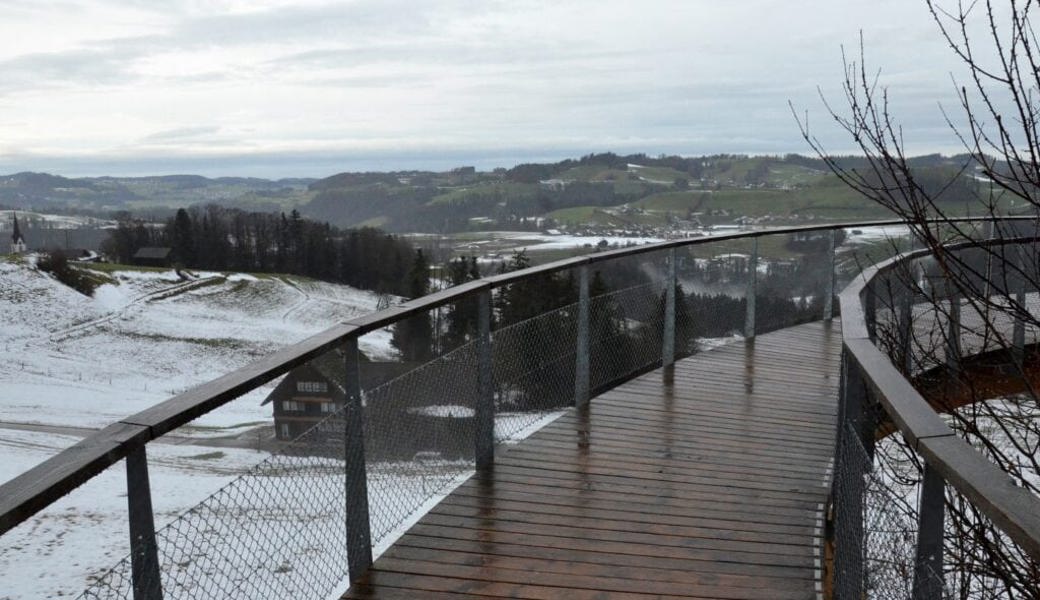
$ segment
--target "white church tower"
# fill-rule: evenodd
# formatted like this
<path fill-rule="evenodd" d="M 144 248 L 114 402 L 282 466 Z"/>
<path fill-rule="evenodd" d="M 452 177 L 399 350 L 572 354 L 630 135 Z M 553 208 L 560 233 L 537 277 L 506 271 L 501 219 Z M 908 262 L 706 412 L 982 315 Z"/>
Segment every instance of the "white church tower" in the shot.
<path fill-rule="evenodd" d="M 13 230 L 11 246 L 11 254 L 20 254 L 27 251 L 27 247 L 24 238 L 21 234 L 16 214 L 12 212 L 13 226 Z"/>

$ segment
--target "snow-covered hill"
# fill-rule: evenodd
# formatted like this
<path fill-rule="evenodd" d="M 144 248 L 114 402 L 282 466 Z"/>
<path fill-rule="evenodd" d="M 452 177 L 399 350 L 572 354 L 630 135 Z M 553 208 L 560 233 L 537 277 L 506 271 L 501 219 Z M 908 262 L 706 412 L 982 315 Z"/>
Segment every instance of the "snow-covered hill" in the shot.
<path fill-rule="evenodd" d="M 173 271 L 120 270 L 104 273 L 113 283 L 102 285 L 90 299 L 23 263 L 0 262 L 0 422 L 33 423 L 97 428 L 227 372 L 340 321 L 376 309 L 378 295 L 349 287 L 284 276 L 258 277 L 242 274 L 198 273 L 196 279 L 183 280 Z M 259 406 L 270 385 L 245 398 L 197 423 L 207 431 L 228 434 L 230 428 L 246 426 L 269 417 L 270 410 Z M 362 350 L 377 357 L 391 353 L 388 335 L 363 337 Z"/>
<path fill-rule="evenodd" d="M 93 299 L 83 296 L 33 268 L 29 262 L 0 260 L 0 482 L 9 480 L 99 428 L 324 329 L 334 323 L 376 309 L 377 294 L 294 277 L 258 277 L 242 274 L 199 273 L 195 279 L 182 280 L 174 271 L 117 270 L 100 273 L 112 281 L 98 288 Z M 0 600 L 46 597 L 78 591 L 127 553 L 125 474 L 117 467 L 108 470 L 8 534 L 0 548 Z M 270 406 L 260 406 L 273 382 L 149 446 L 150 467 L 157 525 L 165 524 L 269 455 L 249 447 L 252 436 L 272 432 Z M 389 334 L 376 334 L 362 337 L 361 349 L 372 356 L 390 356 Z M 187 438 L 239 435 L 228 447 L 220 441 Z M 221 445 L 213 449 L 196 443 Z"/>

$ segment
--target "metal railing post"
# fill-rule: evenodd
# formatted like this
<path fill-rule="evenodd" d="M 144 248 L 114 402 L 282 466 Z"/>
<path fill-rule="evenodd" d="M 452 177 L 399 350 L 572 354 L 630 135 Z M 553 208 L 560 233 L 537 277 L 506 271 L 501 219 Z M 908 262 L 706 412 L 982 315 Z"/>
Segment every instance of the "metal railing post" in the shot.
<path fill-rule="evenodd" d="M 912 600 L 928 600 L 943 597 L 943 547 L 945 482 L 940 474 L 930 465 L 926 463 L 919 502 L 918 521 L 918 532 Z"/>
<path fill-rule="evenodd" d="M 1028 280 L 1027 274 L 1027 260 L 1023 251 L 1019 250 L 1018 255 L 1018 268 L 1019 272 L 1015 273 L 1014 284 L 1015 302 L 1021 310 L 1015 312 L 1012 337 L 1012 351 L 1016 363 L 1021 369 L 1024 365 L 1025 351 L 1025 321 L 1020 311 L 1026 311 L 1026 288 Z"/>
<path fill-rule="evenodd" d="M 158 559 L 146 450 L 143 446 L 129 454 L 126 459 L 129 527 L 130 537 L 132 583 L 134 600 L 161 600 L 163 596 Z"/>
<path fill-rule="evenodd" d="M 589 329 L 590 315 L 589 278 L 587 265 L 580 265 L 579 270 L 579 285 L 578 316 L 576 343 L 575 388 L 575 406 L 583 406 L 588 403 L 590 392 L 590 340 Z"/>
<path fill-rule="evenodd" d="M 959 368 L 959 364 L 961 356 L 961 308 L 960 295 L 956 289 L 952 288 L 952 284 L 948 284 L 948 289 L 951 289 L 949 295 L 949 309 L 947 317 L 947 325 L 945 355 L 945 360 L 947 369 L 952 372 L 956 372 Z"/>
<path fill-rule="evenodd" d="M 828 273 L 827 283 L 824 292 L 825 293 L 822 318 L 830 321 L 833 317 L 833 301 L 836 291 L 837 282 L 835 261 L 836 251 L 836 241 L 837 229 L 831 229 L 828 241 L 827 259 Z"/>
<path fill-rule="evenodd" d="M 352 336 L 347 340 L 345 350 L 345 460 L 346 534 L 349 577 L 351 582 L 357 582 L 372 564 L 371 535 L 369 512 L 364 434 L 364 412 L 360 385 L 358 339 Z"/>
<path fill-rule="evenodd" d="M 913 311 L 914 289 L 912 270 L 907 275 L 908 279 L 902 287 L 901 292 L 898 296 L 898 303 L 896 311 L 898 334 L 898 358 L 905 374 L 910 375 L 913 369 Z"/>
<path fill-rule="evenodd" d="M 662 366 L 666 367 L 672 365 L 675 357 L 676 299 L 675 295 L 677 282 L 676 263 L 676 248 L 670 248 L 668 256 L 668 269 L 666 279 L 665 301 L 663 323 L 662 356 Z"/>
<path fill-rule="evenodd" d="M 864 288 L 863 296 L 864 316 L 866 326 L 869 339 L 875 343 L 877 338 L 876 332 L 877 318 L 877 295 L 874 288 L 875 283 L 872 279 Z"/>
<path fill-rule="evenodd" d="M 492 349 L 490 331 L 491 309 L 491 292 L 489 288 L 478 295 L 478 301 L 477 376 L 477 396 L 475 408 L 475 444 L 476 466 L 478 470 L 489 470 L 494 464 L 494 403 L 492 379 Z"/>
<path fill-rule="evenodd" d="M 755 322 L 756 312 L 757 278 L 758 248 L 758 237 L 753 237 L 753 244 L 752 253 L 748 265 L 748 277 L 746 295 L 746 311 L 744 333 L 744 337 L 749 340 L 755 337 L 756 326 Z"/>

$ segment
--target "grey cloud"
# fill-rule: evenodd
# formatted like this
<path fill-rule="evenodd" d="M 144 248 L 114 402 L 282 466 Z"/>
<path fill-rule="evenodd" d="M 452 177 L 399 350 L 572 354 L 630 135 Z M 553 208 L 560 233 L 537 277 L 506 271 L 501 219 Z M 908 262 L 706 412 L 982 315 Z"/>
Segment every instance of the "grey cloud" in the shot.
<path fill-rule="evenodd" d="M 230 44 L 296 40 L 300 39 L 309 40 L 326 37 L 351 41 L 373 40 L 436 33 L 439 21 L 456 15 L 477 12 L 499 4 L 467 0 L 439 3 L 421 3 L 410 0 L 362 0 L 354 2 L 305 7 L 285 7 L 264 11 L 187 19 L 180 24 L 172 37 L 185 44 Z"/>
<path fill-rule="evenodd" d="M 142 141 L 149 142 L 165 142 L 189 139 L 193 140 L 201 137 L 205 137 L 219 132 L 221 127 L 215 126 L 192 126 L 190 127 L 185 127 L 170 129 L 153 133 L 142 138 Z"/>
<path fill-rule="evenodd" d="M 81 49 L 66 52 L 26 54 L 0 62 L 0 73 L 5 74 L 0 81 L 0 90 L 8 91 L 31 88 L 44 87 L 119 84 L 126 83 L 134 79 L 129 63 L 133 59 L 117 49 Z"/>

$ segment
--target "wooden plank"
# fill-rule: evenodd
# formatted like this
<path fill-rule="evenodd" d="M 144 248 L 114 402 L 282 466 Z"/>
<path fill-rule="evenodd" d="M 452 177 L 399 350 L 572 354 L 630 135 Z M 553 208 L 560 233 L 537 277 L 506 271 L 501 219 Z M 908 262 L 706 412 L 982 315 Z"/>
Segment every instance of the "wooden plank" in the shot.
<path fill-rule="evenodd" d="M 670 380 L 659 371 L 648 373 L 594 399 L 588 408 L 564 416 L 518 445 L 500 450 L 493 469 L 466 482 L 437 505 L 377 561 L 367 575 L 348 592 L 347 598 L 461 597 L 553 599 L 736 598 L 768 599 L 814 598 L 817 573 L 814 566 L 819 507 L 827 496 L 826 470 L 832 457 L 841 337 L 837 328 L 811 324 L 760 336 L 752 347 L 738 344 L 698 354 L 677 362 Z M 793 348 L 797 355 L 780 367 Z"/>
<path fill-rule="evenodd" d="M 699 560 L 689 557 L 662 554 L 659 548 L 636 545 L 627 545 L 615 551 L 607 545 L 581 546 L 581 540 L 559 539 L 558 547 L 547 546 L 536 535 L 502 541 L 491 541 L 475 536 L 455 535 L 440 537 L 429 534 L 436 533 L 436 528 L 425 528 L 422 535 L 412 532 L 399 539 L 393 547 L 408 547 L 476 553 L 486 557 L 500 556 L 538 558 L 576 562 L 584 562 L 605 567 L 615 566 L 648 569 L 659 569 L 719 575 L 727 574 L 762 577 L 768 579 L 791 579 L 802 580 L 812 577 L 812 567 L 786 567 L 763 565 L 753 565 L 713 560 Z M 657 554 L 640 552 L 644 549 L 657 550 Z"/>

